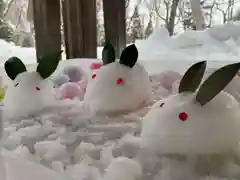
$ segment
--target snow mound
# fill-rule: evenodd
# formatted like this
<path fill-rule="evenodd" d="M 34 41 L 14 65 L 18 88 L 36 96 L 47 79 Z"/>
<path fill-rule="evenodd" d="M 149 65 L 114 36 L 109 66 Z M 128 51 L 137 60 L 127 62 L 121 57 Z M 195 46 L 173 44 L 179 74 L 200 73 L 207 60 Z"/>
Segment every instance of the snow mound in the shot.
<path fill-rule="evenodd" d="M 204 31 L 194 31 L 190 30 L 175 36 L 169 37 L 166 33 L 165 29 L 161 30 L 157 29 L 145 40 L 140 40 L 136 42 L 136 45 L 139 49 L 139 56 L 141 60 L 170 60 L 168 61 L 177 60 L 202 60 L 221 61 L 225 61 L 230 60 L 237 61 L 239 58 L 239 51 L 240 23 L 227 23 L 229 24 L 215 26 L 209 29 L 205 29 Z"/>

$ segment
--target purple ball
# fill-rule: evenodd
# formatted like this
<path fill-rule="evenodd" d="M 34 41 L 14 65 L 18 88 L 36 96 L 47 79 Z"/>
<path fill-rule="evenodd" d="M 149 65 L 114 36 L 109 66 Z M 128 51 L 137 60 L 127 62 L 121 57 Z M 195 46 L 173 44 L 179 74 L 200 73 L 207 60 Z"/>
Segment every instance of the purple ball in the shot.
<path fill-rule="evenodd" d="M 78 82 L 82 80 L 84 76 L 84 72 L 80 67 L 74 66 L 68 66 L 63 69 L 63 73 L 68 76 L 71 82 Z"/>
<path fill-rule="evenodd" d="M 177 72 L 168 70 L 169 71 L 165 71 L 160 74 L 159 77 L 160 84 L 166 89 L 171 90 L 172 88 L 173 83 L 178 80 L 182 78 L 181 74 Z"/>
<path fill-rule="evenodd" d="M 53 79 L 53 84 L 54 82 L 55 87 L 59 87 L 64 84 L 70 81 L 69 77 L 67 75 L 63 74 L 60 74 Z"/>

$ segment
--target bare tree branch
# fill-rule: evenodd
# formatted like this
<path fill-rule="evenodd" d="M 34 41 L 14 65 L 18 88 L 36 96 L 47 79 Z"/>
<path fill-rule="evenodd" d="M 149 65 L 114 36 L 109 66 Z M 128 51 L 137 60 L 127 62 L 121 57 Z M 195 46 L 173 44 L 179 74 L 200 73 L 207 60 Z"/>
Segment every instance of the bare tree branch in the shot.
<path fill-rule="evenodd" d="M 170 36 L 172 36 L 174 31 L 174 24 L 176 15 L 176 11 L 178 6 L 179 0 L 173 0 L 172 4 L 171 9 L 169 20 L 168 26 L 167 26 Z"/>
<path fill-rule="evenodd" d="M 155 0 L 154 5 L 154 7 L 156 14 L 158 17 L 166 22 L 166 18 L 162 17 L 159 12 L 159 8 L 160 9 L 157 4 L 158 4 L 158 2 Z M 159 4 L 160 4 L 161 3 L 159 3 Z"/>
<path fill-rule="evenodd" d="M 170 9 L 169 5 L 170 7 L 168 0 L 164 0 L 164 2 L 166 9 L 166 21 L 169 22 L 169 7 Z"/>
<path fill-rule="evenodd" d="M 10 2 L 8 2 L 7 7 L 5 9 L 3 16 L 4 18 L 8 13 L 10 8 L 14 1 L 15 0 L 10 0 Z"/>

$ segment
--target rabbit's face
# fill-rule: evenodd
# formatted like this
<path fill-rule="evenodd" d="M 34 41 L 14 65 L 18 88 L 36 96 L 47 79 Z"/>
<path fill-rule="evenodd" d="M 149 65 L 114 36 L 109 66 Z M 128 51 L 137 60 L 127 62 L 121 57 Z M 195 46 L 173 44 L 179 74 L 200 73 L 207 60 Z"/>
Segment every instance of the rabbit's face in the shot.
<path fill-rule="evenodd" d="M 10 58 L 5 64 L 5 69 L 8 76 L 13 80 L 11 85 L 7 89 L 4 99 L 4 115 L 8 118 L 12 119 L 16 118 L 20 116 L 26 116 L 47 107 L 48 105 L 52 105 L 54 98 L 54 93 L 53 85 L 50 80 L 46 79 L 55 71 L 59 61 L 59 53 L 55 54 L 57 55 L 52 56 L 50 55 L 43 57 L 39 63 L 35 72 L 28 72 L 25 66 L 21 60 L 16 57 Z"/>
<path fill-rule="evenodd" d="M 132 68 L 123 65 L 118 62 L 113 63 L 109 64 L 102 67 L 94 74 L 92 76 L 88 84 L 84 100 L 89 105 L 92 110 L 97 111 L 122 111 L 131 110 L 136 108 L 147 99 L 151 96 L 151 90 L 150 88 L 148 75 L 144 68 L 141 65 L 137 64 Z"/>
<path fill-rule="evenodd" d="M 150 84 L 148 74 L 142 65 L 137 64 L 138 53 L 136 47 L 133 45 L 127 47 L 122 53 L 119 61 L 115 61 L 114 50 L 112 46 L 108 44 L 104 48 L 103 53 L 103 57 L 104 65 L 92 75 L 91 79 L 89 81 L 84 99 L 85 103 L 89 106 L 92 111 L 97 112 L 117 112 L 130 111 L 136 108 L 141 105 L 150 98 L 151 92 Z"/>
<path fill-rule="evenodd" d="M 158 102 L 154 105 L 148 114 L 143 120 L 142 139 L 145 145 L 160 153 L 178 153 L 182 154 L 199 153 L 207 154 L 216 153 L 228 150 L 238 143 L 240 139 L 240 123 L 239 106 L 236 100 L 230 95 L 224 92 L 221 92 L 211 101 L 203 107 L 195 103 L 196 94 L 191 93 L 185 94 L 179 94 L 169 97 Z"/>
<path fill-rule="evenodd" d="M 42 77 L 38 74 L 40 73 L 34 72 L 24 72 L 26 73 L 19 74 L 13 82 L 11 86 L 9 88 L 11 87 L 14 92 L 20 91 L 21 92 L 25 91 L 26 92 L 35 94 L 39 94 L 40 91 L 41 92 L 45 92 L 47 88 L 52 88 L 52 86 L 49 80 L 47 79 L 42 79 Z M 38 93 L 36 93 L 37 91 Z"/>
<path fill-rule="evenodd" d="M 52 103 L 54 99 L 53 92 L 54 92 L 53 85 L 48 79 L 43 80 L 41 76 L 36 72 L 26 72 L 18 75 L 11 85 L 8 88 L 5 95 L 4 102 L 4 110 L 9 114 L 13 113 L 11 114 L 17 113 L 18 115 L 21 114 L 27 114 L 33 111 L 37 111 L 39 109 L 43 108 Z"/>
<path fill-rule="evenodd" d="M 240 140 L 240 115 L 238 102 L 228 93 L 221 91 L 232 79 L 235 75 L 240 67 L 240 63 L 226 66 L 221 68 L 215 72 L 202 84 L 197 92 L 195 92 L 201 82 L 205 69 L 205 63 L 201 62 L 194 65 L 186 72 L 181 81 L 178 94 L 171 96 L 156 103 L 142 121 L 142 128 L 141 137 L 143 145 L 159 154 L 212 154 L 227 151 L 234 147 Z"/>
<path fill-rule="evenodd" d="M 26 73 L 19 74 L 13 82 L 8 88 L 6 93 L 5 100 L 10 96 L 12 98 L 14 97 L 16 103 L 24 103 L 17 100 L 23 99 L 21 100 L 26 100 L 26 102 L 38 100 L 37 101 L 36 103 L 45 99 L 45 97 L 49 98 L 49 94 L 52 94 L 53 90 L 53 85 L 50 80 L 46 79 L 42 79 L 42 77 L 36 72 L 24 72 Z"/>

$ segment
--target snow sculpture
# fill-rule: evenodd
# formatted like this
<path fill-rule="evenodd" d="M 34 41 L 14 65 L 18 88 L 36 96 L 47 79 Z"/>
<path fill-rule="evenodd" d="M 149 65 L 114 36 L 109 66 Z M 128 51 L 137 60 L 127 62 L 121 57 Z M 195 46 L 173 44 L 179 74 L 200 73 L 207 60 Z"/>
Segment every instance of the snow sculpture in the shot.
<path fill-rule="evenodd" d="M 85 102 L 93 112 L 102 112 L 106 113 L 113 112 L 122 112 L 134 110 L 144 103 L 150 99 L 151 95 L 151 88 L 148 74 L 144 68 L 144 67 L 137 63 L 138 55 L 138 51 L 135 45 L 131 45 L 124 49 L 120 57 L 120 61 L 115 61 L 115 53 L 114 49 L 112 45 L 107 43 L 104 48 L 102 53 L 103 61 L 103 66 L 94 73 L 88 83 L 84 100 Z"/>
<path fill-rule="evenodd" d="M 222 91 L 236 75 L 240 68 L 240 63 L 227 65 L 215 71 L 201 84 L 202 79 L 206 68 L 206 62 L 204 61 L 195 64 L 188 69 L 181 80 L 177 94 L 170 96 L 157 102 L 143 119 L 142 122 L 140 137 L 136 138 L 140 148 L 135 151 L 137 157 L 143 157 L 144 151 L 163 159 L 162 169 L 158 172 L 159 179 L 170 179 L 172 180 L 205 178 L 210 176 L 220 178 L 240 178 L 240 149 L 238 144 L 240 141 L 240 117 L 239 104 L 233 96 L 226 92 Z M 132 138 L 121 143 L 123 148 L 126 143 L 130 149 L 129 143 Z M 137 145 L 133 143 L 131 147 L 136 149 Z M 127 151 L 122 148 L 122 152 Z M 185 169 L 182 172 L 181 168 Z"/>
<path fill-rule="evenodd" d="M 198 154 L 210 154 L 223 152 L 228 150 L 233 147 L 240 139 L 240 121 L 239 104 L 231 95 L 225 92 L 222 92 L 223 88 L 234 78 L 240 67 L 240 63 L 228 65 L 219 69 L 209 77 L 205 81 L 200 87 L 198 91 L 195 92 L 201 82 L 206 66 L 206 62 L 199 62 L 191 67 L 185 74 L 180 82 L 179 93 L 162 100 L 156 103 L 149 112 L 143 121 L 143 127 L 141 135 L 142 141 L 147 147 L 159 153 Z"/>
<path fill-rule="evenodd" d="M 53 91 L 54 93 L 53 85 L 48 78 L 56 69 L 59 63 L 61 53 L 62 52 L 58 53 L 46 55 L 40 58 L 36 71 L 28 72 L 23 62 L 19 58 L 15 57 L 8 59 L 5 63 L 5 70 L 7 74 L 12 81 L 12 84 L 9 85 L 6 91 L 4 99 L 4 116 L 9 119 L 16 118 L 22 116 L 27 116 L 50 105 L 54 102 L 54 98 Z"/>

